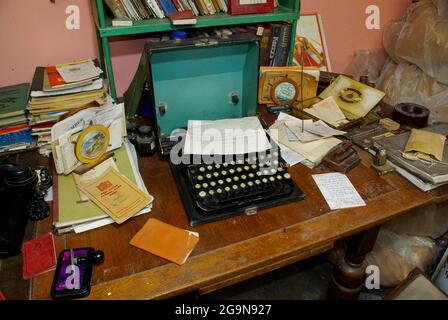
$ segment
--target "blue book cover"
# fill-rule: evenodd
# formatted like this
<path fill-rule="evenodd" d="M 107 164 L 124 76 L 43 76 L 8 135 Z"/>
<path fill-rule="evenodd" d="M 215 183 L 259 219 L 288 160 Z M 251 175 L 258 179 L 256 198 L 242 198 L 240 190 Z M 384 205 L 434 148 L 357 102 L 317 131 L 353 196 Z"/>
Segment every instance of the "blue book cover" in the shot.
<path fill-rule="evenodd" d="M 159 2 L 166 16 L 168 16 L 170 13 L 177 12 L 177 10 L 174 6 L 171 0 L 159 0 Z"/>
<path fill-rule="evenodd" d="M 20 131 L 3 134 L 0 135 L 0 152 L 6 151 L 12 147 L 20 146 L 25 145 L 32 145 L 33 143 L 33 138 L 31 134 L 31 129 L 26 129 L 28 130 L 22 130 Z"/>

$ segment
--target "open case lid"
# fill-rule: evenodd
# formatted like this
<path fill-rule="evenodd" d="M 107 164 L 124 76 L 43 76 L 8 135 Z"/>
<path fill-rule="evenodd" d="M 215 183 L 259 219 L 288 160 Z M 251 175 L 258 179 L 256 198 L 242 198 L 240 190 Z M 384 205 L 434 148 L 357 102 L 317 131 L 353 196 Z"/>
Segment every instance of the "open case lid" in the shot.
<path fill-rule="evenodd" d="M 237 118 L 256 115 L 258 80 L 258 70 L 259 48 L 258 38 L 252 34 L 238 34 L 225 38 L 213 37 L 199 39 L 195 38 L 178 41 L 166 41 L 147 44 L 146 49 L 149 58 L 153 103 L 160 132 L 162 136 L 169 136 L 173 130 L 186 127 L 189 120 L 213 120 L 229 118 Z"/>

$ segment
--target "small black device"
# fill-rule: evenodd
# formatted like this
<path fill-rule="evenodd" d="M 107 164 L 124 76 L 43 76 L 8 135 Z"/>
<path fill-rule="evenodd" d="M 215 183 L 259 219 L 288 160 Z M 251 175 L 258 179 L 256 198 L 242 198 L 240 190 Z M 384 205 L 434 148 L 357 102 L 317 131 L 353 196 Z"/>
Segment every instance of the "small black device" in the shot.
<path fill-rule="evenodd" d="M 207 223 L 242 214 L 250 215 L 255 214 L 260 210 L 304 199 L 304 195 L 294 182 L 278 152 L 270 152 L 265 154 L 243 155 L 234 156 L 230 161 L 227 156 L 226 162 L 206 164 L 183 164 L 175 165 L 170 161 L 171 169 L 176 180 L 179 192 L 191 226 Z"/>
<path fill-rule="evenodd" d="M 51 297 L 54 299 L 72 299 L 85 297 L 90 294 L 91 286 L 91 279 L 93 267 L 95 265 L 101 264 L 104 260 L 104 253 L 100 250 L 95 250 L 89 246 L 85 248 L 69 249 L 63 251 L 59 254 L 58 261 L 51 289 Z"/>
<path fill-rule="evenodd" d="M 38 220 L 48 217 L 50 212 L 47 204 L 44 200 L 46 193 L 52 182 L 51 176 L 46 168 L 36 170 L 30 167 L 14 164 L 2 159 L 0 163 L 0 201 L 2 208 L 0 215 L 0 259 L 6 258 L 20 254 L 27 221 L 27 219 Z"/>

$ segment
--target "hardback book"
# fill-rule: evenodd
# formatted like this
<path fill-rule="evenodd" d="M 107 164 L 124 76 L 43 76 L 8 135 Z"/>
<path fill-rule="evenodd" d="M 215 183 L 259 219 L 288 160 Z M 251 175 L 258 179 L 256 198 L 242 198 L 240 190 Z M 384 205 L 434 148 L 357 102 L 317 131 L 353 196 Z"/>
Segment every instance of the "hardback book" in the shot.
<path fill-rule="evenodd" d="M 90 79 L 69 83 L 65 82 L 58 71 L 57 72 L 56 66 L 50 66 L 45 68 L 44 76 L 43 81 L 43 91 L 55 91 L 59 90 L 79 87 L 87 85 L 92 83 L 94 79 Z"/>
<path fill-rule="evenodd" d="M 192 11 L 193 10 L 185 10 L 187 11 L 175 12 L 169 14 L 169 20 L 170 18 L 172 24 L 175 25 L 192 25 L 197 23 L 197 19 L 196 18 Z"/>
<path fill-rule="evenodd" d="M 260 62 L 260 66 L 267 66 L 268 64 L 267 58 L 268 54 L 268 48 L 270 40 L 272 28 L 272 24 L 267 24 L 266 26 L 265 24 L 263 31 L 263 35 L 261 36 L 260 47 L 260 56 L 259 60 Z"/>
<path fill-rule="evenodd" d="M 154 17 L 156 17 L 160 19 L 164 18 L 165 16 L 157 1 L 158 0 L 145 0 L 147 4 L 153 13 Z"/>
<path fill-rule="evenodd" d="M 195 16 L 198 16 L 200 13 L 200 11 L 199 11 L 197 3 L 193 0 L 187 0 L 188 3 Z M 185 10 L 187 10 L 186 8 Z"/>
<path fill-rule="evenodd" d="M 192 1 L 195 5 L 197 9 L 198 10 L 200 15 L 206 15 L 206 12 L 202 2 L 200 1 L 202 0 L 184 0 L 187 1 Z"/>
<path fill-rule="evenodd" d="M 21 84 L 0 88 L 0 119 L 16 116 L 23 115 L 25 112 L 28 99 L 29 90 L 30 86 L 28 83 Z"/>
<path fill-rule="evenodd" d="M 25 242 L 22 247 L 23 267 L 23 279 L 27 280 L 35 277 L 39 275 L 50 271 L 55 269 L 56 265 L 56 253 L 54 240 L 54 236 L 50 233 L 35 239 Z"/>
<path fill-rule="evenodd" d="M 171 0 L 159 0 L 159 2 L 166 16 L 169 16 L 170 12 L 171 13 L 177 12 L 177 11 L 173 4 Z"/>
<path fill-rule="evenodd" d="M 112 20 L 112 26 L 115 27 L 119 27 L 132 26 L 134 21 L 128 18 L 116 18 Z"/>
<path fill-rule="evenodd" d="M 440 184 L 448 182 L 448 162 L 448 141 L 445 141 L 444 154 L 441 162 L 437 161 L 430 163 L 427 161 L 405 159 L 402 155 L 410 136 L 410 131 L 378 140 L 375 142 L 387 150 L 389 160 L 395 164 L 410 172 L 424 181 L 433 184 Z M 432 132 L 441 134 L 446 136 L 448 133 L 448 124 L 441 123 L 422 129 Z"/>
<path fill-rule="evenodd" d="M 275 66 L 286 66 L 288 62 L 290 48 L 291 38 L 292 29 L 292 25 L 288 23 L 284 23 L 286 24 L 282 24 L 282 29 L 279 42 L 278 43 L 276 51 L 275 64 Z"/>
<path fill-rule="evenodd" d="M 180 4 L 177 0 L 172 0 L 172 2 L 177 11 L 184 11 L 184 10 Z"/>
<path fill-rule="evenodd" d="M 107 0 L 103 1 L 105 2 L 107 6 L 116 18 L 123 18 L 127 17 L 127 14 L 120 0 Z"/>
<path fill-rule="evenodd" d="M 271 36 L 269 42 L 267 56 L 267 65 L 270 66 L 274 66 L 277 47 L 278 42 L 280 41 L 280 37 L 282 28 L 282 25 L 278 23 L 273 23 L 272 26 Z"/>

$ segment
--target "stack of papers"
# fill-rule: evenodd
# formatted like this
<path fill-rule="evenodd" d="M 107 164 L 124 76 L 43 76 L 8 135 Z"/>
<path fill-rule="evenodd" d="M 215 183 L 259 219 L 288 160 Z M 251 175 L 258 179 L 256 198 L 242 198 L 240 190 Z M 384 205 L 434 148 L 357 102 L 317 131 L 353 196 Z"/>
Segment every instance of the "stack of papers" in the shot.
<path fill-rule="evenodd" d="M 246 117 L 245 118 L 210 121 L 189 120 L 184 149 L 184 154 L 207 155 L 224 155 L 245 154 L 262 152 L 272 148 L 267 138 L 265 131 L 257 117 Z"/>
<path fill-rule="evenodd" d="M 108 128 L 110 139 L 109 146 L 106 151 L 112 151 L 122 146 L 123 138 L 126 134 L 125 116 L 124 109 L 124 104 L 116 105 L 112 103 L 108 103 L 103 106 L 96 108 L 91 108 L 83 110 L 59 122 L 51 127 L 51 148 L 57 174 L 69 174 L 81 164 L 75 153 L 76 140 L 81 132 L 93 125 L 102 125 Z"/>
<path fill-rule="evenodd" d="M 344 114 L 339 107 L 334 98 L 331 96 L 309 108 L 304 109 L 304 112 L 308 113 L 316 118 L 324 121 L 334 127 L 337 128 L 349 122 Z"/>
<path fill-rule="evenodd" d="M 87 201 L 81 198 L 73 173 L 67 176 L 61 175 L 57 176 L 57 182 L 55 182 L 56 189 L 53 190 L 55 204 L 55 211 L 53 217 L 53 224 L 58 234 L 70 232 L 80 233 L 116 222 L 108 214 L 92 201 Z M 115 151 L 116 167 L 121 174 L 138 187 L 140 191 L 147 195 L 151 200 L 145 207 L 133 216 L 141 215 L 150 212 L 152 208 L 153 198 L 149 193 L 139 172 L 137 155 L 134 147 L 127 139 L 122 147 Z"/>
<path fill-rule="evenodd" d="M 343 141 L 333 137 L 333 135 L 340 135 L 346 133 L 329 127 L 324 122 L 315 122 L 308 120 L 303 121 L 299 119 L 284 113 L 280 113 L 278 119 L 269 129 L 269 133 L 272 139 L 280 146 L 283 158 L 289 165 L 293 165 L 299 160 L 308 167 L 313 168 L 319 164 L 329 151 Z M 291 161 L 291 164 L 285 157 L 285 153 Z"/>
<path fill-rule="evenodd" d="M 70 111 L 82 108 L 95 107 L 102 105 L 107 101 L 107 96 L 105 91 L 102 76 L 102 70 L 96 66 L 96 62 L 89 60 L 60 65 L 45 67 L 37 67 L 35 73 L 31 87 L 30 98 L 27 108 L 29 112 L 29 123 L 32 128 L 33 135 L 37 137 L 37 143 L 40 148 L 49 152 L 51 139 L 50 132 L 52 125 L 58 121 L 63 116 Z"/>

